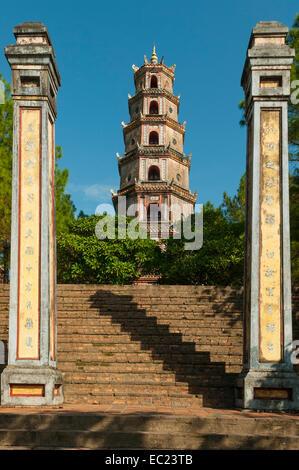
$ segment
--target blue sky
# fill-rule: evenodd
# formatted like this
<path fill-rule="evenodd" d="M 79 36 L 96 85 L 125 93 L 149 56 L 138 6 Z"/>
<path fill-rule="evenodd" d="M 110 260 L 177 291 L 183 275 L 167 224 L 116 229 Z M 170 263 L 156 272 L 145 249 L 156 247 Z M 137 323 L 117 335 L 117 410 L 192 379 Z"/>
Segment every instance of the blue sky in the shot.
<path fill-rule="evenodd" d="M 86 0 L 80 3 L 54 0 L 43 2 L 33 0 L 26 2 L 15 0 L 12 7 L 7 1 L 1 8 L 0 25 L 0 49 L 15 42 L 12 30 L 14 26 L 25 21 L 42 21 L 47 27 L 55 49 L 57 62 L 63 84 L 58 95 L 58 118 L 56 124 L 56 144 L 61 145 L 63 150 L 62 168 L 67 167 L 70 173 L 68 188 L 77 209 L 92 215 L 99 203 L 109 203 L 111 199 L 110 188 L 117 190 L 119 183 L 116 152 L 123 154 L 124 150 L 121 121 L 128 122 L 128 93 L 134 95 L 134 89 L 132 64 L 142 65 L 145 53 L 149 59 L 154 42 L 159 59 L 163 54 L 165 65 L 176 64 L 176 76 L 174 93 L 181 95 L 179 122 L 187 121 L 184 152 L 193 154 L 190 177 L 191 191 L 198 189 L 198 202 L 203 203 L 209 200 L 216 205 L 221 204 L 223 191 L 232 195 L 236 192 L 240 178 L 245 170 L 245 151 L 246 131 L 239 126 L 240 112 L 237 105 L 243 96 L 240 80 L 251 30 L 260 20 L 277 20 L 291 27 L 299 7 L 298 0 L 203 1 L 199 0 L 171 0 L 144 2 L 140 0 L 107 2 Z M 0 72 L 10 82 L 10 70 L 3 52 L 0 57 Z"/>

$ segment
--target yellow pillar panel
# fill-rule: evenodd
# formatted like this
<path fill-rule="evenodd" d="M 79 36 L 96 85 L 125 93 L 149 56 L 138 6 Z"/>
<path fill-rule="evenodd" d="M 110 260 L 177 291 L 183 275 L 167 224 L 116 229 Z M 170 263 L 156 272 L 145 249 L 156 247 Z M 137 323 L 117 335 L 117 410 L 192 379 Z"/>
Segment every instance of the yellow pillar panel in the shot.
<path fill-rule="evenodd" d="M 280 129 L 281 113 L 280 109 L 261 109 L 261 170 L 260 203 L 260 352 L 260 362 L 278 362 L 282 360 L 282 347 L 283 343 L 282 332 L 281 305 L 281 229 L 280 160 Z"/>
<path fill-rule="evenodd" d="M 13 396 L 29 396 L 27 397 L 34 396 L 44 396 L 45 392 L 45 386 L 41 384 L 42 385 L 33 385 L 21 384 L 23 385 L 17 384 L 11 384 L 10 387 L 10 395 Z"/>
<path fill-rule="evenodd" d="M 20 108 L 19 172 L 19 268 L 18 291 L 18 345 L 17 355 L 18 359 L 39 359 L 39 332 L 40 308 L 40 184 L 41 165 L 40 161 L 41 147 L 40 137 L 41 133 L 41 109 L 33 108 Z"/>

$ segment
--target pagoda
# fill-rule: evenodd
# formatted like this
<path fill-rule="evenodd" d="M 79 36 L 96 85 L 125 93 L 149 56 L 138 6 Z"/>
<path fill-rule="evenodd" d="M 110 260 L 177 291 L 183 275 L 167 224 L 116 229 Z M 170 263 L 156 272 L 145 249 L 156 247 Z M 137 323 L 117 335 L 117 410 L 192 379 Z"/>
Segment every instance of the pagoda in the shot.
<path fill-rule="evenodd" d="M 173 94 L 173 85 L 175 77 L 175 65 L 169 67 L 164 64 L 163 59 L 159 62 L 154 46 L 150 63 L 144 55 L 144 64 L 140 67 L 133 65 L 135 87 L 136 91 L 134 96 L 128 95 L 130 122 L 126 124 L 122 122 L 125 147 L 124 156 L 117 154 L 120 179 L 120 187 L 117 193 L 112 192 L 112 198 L 116 213 L 118 209 L 118 196 L 126 196 L 126 208 L 134 204 L 137 209 L 133 215 L 138 217 L 139 222 L 148 226 L 150 221 L 159 221 L 159 227 L 168 227 L 183 217 L 188 217 L 193 213 L 196 200 L 196 193 L 191 193 L 189 186 L 189 176 L 191 161 L 191 154 L 186 156 L 183 151 L 186 121 L 181 125 L 178 120 L 180 97 Z"/>

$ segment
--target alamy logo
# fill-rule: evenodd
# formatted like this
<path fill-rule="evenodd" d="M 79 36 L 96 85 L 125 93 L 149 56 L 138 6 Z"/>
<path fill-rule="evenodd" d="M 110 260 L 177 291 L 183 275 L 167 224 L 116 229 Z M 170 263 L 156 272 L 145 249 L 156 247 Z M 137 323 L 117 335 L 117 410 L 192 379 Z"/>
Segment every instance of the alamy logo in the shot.
<path fill-rule="evenodd" d="M 0 105 L 5 103 L 5 88 L 4 84 L 0 79 Z"/>
<path fill-rule="evenodd" d="M 296 365 L 299 364 L 299 340 L 296 340 L 292 342 L 292 351 L 291 360 L 292 364 Z"/>
<path fill-rule="evenodd" d="M 117 203 L 117 217 L 110 215 L 113 211 L 113 206 L 107 214 L 107 204 L 101 204 L 97 207 L 95 215 L 104 214 L 95 227 L 95 233 L 98 239 L 102 240 L 107 239 L 122 239 L 129 238 L 134 240 L 139 239 L 145 239 L 149 236 L 152 239 L 167 239 L 171 236 L 175 239 L 182 239 L 184 242 L 184 250 L 199 250 L 203 244 L 203 204 L 196 204 L 194 210 L 194 214 L 187 214 L 188 206 L 184 206 L 173 204 L 169 208 L 167 204 L 151 204 L 147 209 L 139 207 L 135 204 L 127 205 L 127 201 L 125 196 L 119 196 Z M 173 214 L 177 215 L 174 222 L 169 222 Z M 130 218 L 128 223 L 128 217 Z"/>
<path fill-rule="evenodd" d="M 295 80 L 291 82 L 291 89 L 294 89 L 290 96 L 290 100 L 293 105 L 297 105 L 299 102 L 299 80 Z"/>

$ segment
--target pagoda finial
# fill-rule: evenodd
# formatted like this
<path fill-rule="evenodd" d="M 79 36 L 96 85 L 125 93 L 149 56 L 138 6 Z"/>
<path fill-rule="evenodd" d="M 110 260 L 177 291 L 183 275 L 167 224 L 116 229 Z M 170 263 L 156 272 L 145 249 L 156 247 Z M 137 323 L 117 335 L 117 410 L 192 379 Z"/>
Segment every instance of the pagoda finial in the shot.
<path fill-rule="evenodd" d="M 158 58 L 156 54 L 155 45 L 153 47 L 153 52 L 151 58 L 151 63 L 156 63 L 158 62 Z"/>

